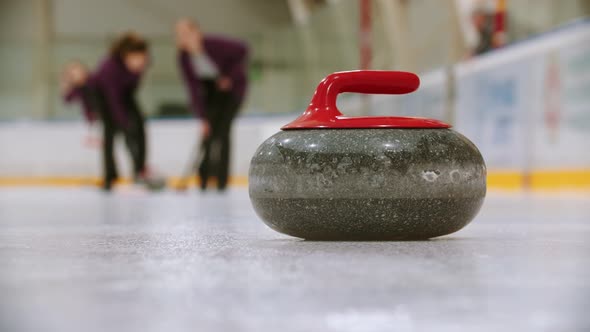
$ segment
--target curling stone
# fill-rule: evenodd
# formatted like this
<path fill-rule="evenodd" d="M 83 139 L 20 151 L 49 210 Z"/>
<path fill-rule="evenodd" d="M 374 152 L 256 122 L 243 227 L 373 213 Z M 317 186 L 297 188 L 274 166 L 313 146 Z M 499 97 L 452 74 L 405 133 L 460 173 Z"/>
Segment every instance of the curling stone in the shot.
<path fill-rule="evenodd" d="M 249 195 L 256 212 L 268 226 L 281 233 L 310 240 L 414 240 L 427 239 L 456 232 L 469 223 L 479 211 L 486 193 L 486 165 L 476 146 L 465 137 L 450 129 L 450 125 L 437 120 L 411 117 L 347 117 L 342 115 L 336 107 L 337 94 L 344 92 L 375 94 L 404 94 L 417 90 L 420 79 L 413 73 L 388 71 L 352 71 L 330 74 L 319 84 L 308 108 L 299 118 L 283 127 L 281 131 L 268 139 L 258 148 L 251 161 L 249 176 Z"/>

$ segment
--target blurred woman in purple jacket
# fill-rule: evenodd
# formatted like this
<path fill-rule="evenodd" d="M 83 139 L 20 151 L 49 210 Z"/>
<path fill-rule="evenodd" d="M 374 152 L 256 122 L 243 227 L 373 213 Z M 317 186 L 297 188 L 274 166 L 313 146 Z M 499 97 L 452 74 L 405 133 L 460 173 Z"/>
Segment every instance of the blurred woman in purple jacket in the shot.
<path fill-rule="evenodd" d="M 91 90 L 88 84 L 90 76 L 90 73 L 87 67 L 79 61 L 74 60 L 67 63 L 61 75 L 61 88 L 64 100 L 68 103 L 79 101 L 82 106 L 84 117 L 88 124 L 93 124 L 97 117 L 97 111 L 91 101 Z"/>
<path fill-rule="evenodd" d="M 133 162 L 134 180 L 143 183 L 146 179 L 146 141 L 144 124 L 145 120 L 136 99 L 136 95 L 142 75 L 146 71 L 149 62 L 148 43 L 141 37 L 133 33 L 127 33 L 114 42 L 109 54 L 99 67 L 93 77 L 93 83 L 96 85 L 103 110 L 104 142 L 103 147 L 105 175 L 105 189 L 109 189 L 118 176 L 114 158 L 114 138 L 118 133 L 122 133 Z"/>
<path fill-rule="evenodd" d="M 72 90 L 64 95 L 66 100 L 79 99 L 86 110 L 96 109 L 101 118 L 103 126 L 103 155 L 104 177 L 103 188 L 108 191 L 118 176 L 114 156 L 114 140 L 119 133 L 123 134 L 133 162 L 134 179 L 138 182 L 147 182 L 146 164 L 146 142 L 144 124 L 144 118 L 136 100 L 136 94 L 142 74 L 146 71 L 149 62 L 148 45 L 146 41 L 134 33 L 127 33 L 115 41 L 108 56 L 102 61 L 97 70 L 85 80 L 73 86 Z"/>
<path fill-rule="evenodd" d="M 196 116 L 202 118 L 204 139 L 203 145 L 204 151 L 203 158 L 199 167 L 199 173 L 201 189 L 206 189 L 208 179 L 211 174 L 216 176 L 219 191 L 225 190 L 228 180 L 230 148 L 230 133 L 232 123 L 243 101 L 247 86 L 246 66 L 248 53 L 248 48 L 243 42 L 223 37 L 204 35 L 196 23 L 187 19 L 177 21 L 176 28 L 176 39 L 178 50 L 178 60 L 179 68 L 190 97 L 191 107 Z"/>

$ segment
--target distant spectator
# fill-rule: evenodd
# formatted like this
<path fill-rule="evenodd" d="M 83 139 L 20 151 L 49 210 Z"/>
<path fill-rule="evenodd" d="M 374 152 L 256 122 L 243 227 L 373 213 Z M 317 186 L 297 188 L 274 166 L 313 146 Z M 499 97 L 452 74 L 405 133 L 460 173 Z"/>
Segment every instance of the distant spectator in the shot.
<path fill-rule="evenodd" d="M 472 51 L 472 55 L 479 55 L 488 52 L 494 48 L 493 38 L 494 34 L 494 18 L 493 14 L 486 10 L 482 8 L 476 8 L 471 16 L 472 23 L 475 28 L 477 32 L 478 38 L 478 42 L 476 46 Z"/>

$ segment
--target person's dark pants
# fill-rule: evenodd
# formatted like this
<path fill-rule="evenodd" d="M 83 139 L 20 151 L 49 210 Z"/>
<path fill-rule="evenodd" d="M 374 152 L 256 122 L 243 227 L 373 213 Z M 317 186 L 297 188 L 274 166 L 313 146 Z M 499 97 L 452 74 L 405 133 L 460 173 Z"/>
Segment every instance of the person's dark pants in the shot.
<path fill-rule="evenodd" d="M 134 99 L 130 98 L 127 104 L 127 124 L 124 128 L 115 122 L 104 98 L 100 93 L 96 93 L 96 101 L 103 125 L 103 174 L 104 178 L 103 185 L 104 189 L 109 190 L 118 177 L 118 173 L 115 160 L 114 149 L 115 137 L 119 134 L 123 134 L 133 165 L 134 178 L 138 178 L 145 169 L 146 157 L 146 141 L 144 123 L 144 118 Z"/>
<path fill-rule="evenodd" d="M 205 111 L 205 115 L 210 126 L 210 135 L 203 140 L 203 157 L 199 169 L 200 185 L 202 189 L 206 189 L 207 183 L 210 176 L 215 176 L 217 179 L 217 185 L 219 190 L 226 190 L 229 175 L 230 153 L 230 135 L 232 123 L 237 113 L 239 106 L 235 98 L 231 93 L 222 91 L 217 88 L 215 81 L 211 80 L 203 80 L 201 82 L 203 89 Z"/>

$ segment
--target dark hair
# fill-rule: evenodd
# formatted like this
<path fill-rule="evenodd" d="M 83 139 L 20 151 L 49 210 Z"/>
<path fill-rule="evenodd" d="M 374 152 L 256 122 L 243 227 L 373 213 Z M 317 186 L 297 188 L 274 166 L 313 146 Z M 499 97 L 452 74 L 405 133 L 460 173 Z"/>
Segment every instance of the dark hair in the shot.
<path fill-rule="evenodd" d="M 129 32 L 124 34 L 115 40 L 112 45 L 110 51 L 111 55 L 116 57 L 120 59 L 124 59 L 127 54 L 134 53 L 147 53 L 149 49 L 149 46 L 147 41 L 135 33 Z"/>

